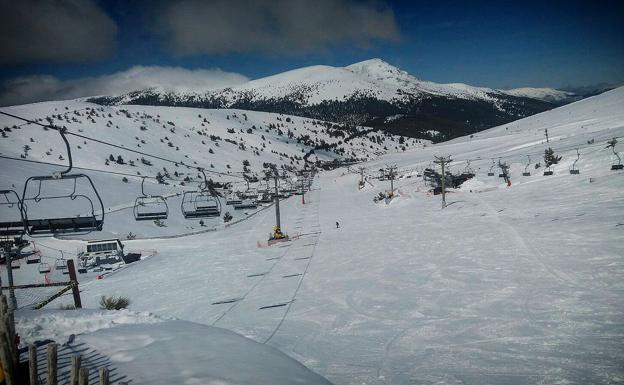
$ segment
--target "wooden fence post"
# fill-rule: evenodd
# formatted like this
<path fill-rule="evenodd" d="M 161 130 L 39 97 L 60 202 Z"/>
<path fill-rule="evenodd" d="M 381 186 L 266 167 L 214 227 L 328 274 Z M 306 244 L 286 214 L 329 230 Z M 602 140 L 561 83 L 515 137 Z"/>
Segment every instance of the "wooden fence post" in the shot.
<path fill-rule="evenodd" d="M 11 332 L 12 329 L 10 324 L 11 322 L 10 311 L 8 307 L 7 299 L 5 295 L 0 295 L 0 362 L 4 370 L 5 380 L 7 385 L 17 385 L 15 370 L 16 357 L 14 353 L 16 351 L 15 346 L 14 339 Z"/>
<path fill-rule="evenodd" d="M 81 367 L 79 371 L 79 385 L 88 385 L 89 383 L 89 368 L 85 367 Z"/>
<path fill-rule="evenodd" d="M 99 369 L 99 385 L 109 385 L 109 370 L 105 367 L 103 367 Z"/>
<path fill-rule="evenodd" d="M 57 385 L 57 344 L 53 343 L 49 343 L 47 346 L 47 385 Z"/>
<path fill-rule="evenodd" d="M 81 356 L 79 355 L 73 355 L 72 358 L 71 362 L 70 381 L 70 385 L 78 385 L 79 371 L 81 367 Z"/>
<path fill-rule="evenodd" d="M 29 355 L 29 384 L 37 384 L 38 376 L 37 348 L 34 344 L 30 344 L 28 349 Z"/>
<path fill-rule="evenodd" d="M 3 317 L 3 321 L 5 321 L 6 327 L 6 331 L 8 334 L 9 341 L 9 345 L 11 350 L 11 355 L 14 363 L 18 362 L 17 351 L 17 347 L 15 343 L 15 330 L 13 309 L 9 308 L 6 296 L 2 295 L 0 298 L 0 313 Z"/>
<path fill-rule="evenodd" d="M 73 259 L 67 260 L 67 265 L 69 273 L 70 281 L 73 283 L 72 290 L 74 301 L 75 308 L 82 308 L 81 300 L 76 272 Z"/>

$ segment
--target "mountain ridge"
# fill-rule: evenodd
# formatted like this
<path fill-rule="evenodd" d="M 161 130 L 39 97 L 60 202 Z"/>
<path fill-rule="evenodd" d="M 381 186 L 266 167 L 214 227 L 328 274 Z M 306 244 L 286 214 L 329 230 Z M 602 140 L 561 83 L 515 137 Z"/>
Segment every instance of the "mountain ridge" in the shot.
<path fill-rule="evenodd" d="M 139 90 L 120 95 L 94 97 L 86 100 L 105 105 L 137 104 L 208 108 L 233 108 L 286 114 L 350 124 L 371 126 L 397 134 L 440 141 L 472 133 L 544 111 L 574 100 L 574 93 L 557 90 L 529 88 L 513 90 L 500 90 L 484 87 L 476 87 L 461 83 L 443 84 L 422 80 L 380 59 L 374 58 L 342 67 L 319 65 L 304 67 L 250 81 L 236 86 L 202 92 L 170 92 L 154 89 Z M 390 116 L 397 117 L 391 122 L 386 122 Z M 431 130 L 438 133 L 432 137 Z"/>

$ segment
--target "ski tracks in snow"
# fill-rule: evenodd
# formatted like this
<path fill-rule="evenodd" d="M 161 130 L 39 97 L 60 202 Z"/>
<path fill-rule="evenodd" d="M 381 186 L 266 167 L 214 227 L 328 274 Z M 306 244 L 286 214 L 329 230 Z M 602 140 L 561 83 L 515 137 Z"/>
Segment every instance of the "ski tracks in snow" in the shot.
<path fill-rule="evenodd" d="M 320 195 L 318 190 L 311 190 L 311 200 L 299 210 L 299 217 L 294 223 L 296 232 L 301 235 L 287 243 L 273 246 L 277 248 L 284 248 L 284 251 L 277 256 L 265 259 L 269 261 L 274 261 L 268 269 L 260 274 L 253 274 L 251 278 L 258 280 L 242 295 L 237 297 L 231 297 L 228 308 L 223 311 L 211 324 L 234 330 L 264 330 L 261 325 L 256 325 L 257 317 L 253 315 L 245 316 L 247 312 L 276 312 L 283 311 L 275 325 L 271 327 L 267 337 L 254 336 L 253 338 L 262 343 L 266 344 L 276 335 L 285 321 L 295 301 L 313 259 L 316 246 L 320 237 L 320 228 L 318 212 Z M 271 302 L 267 302 L 267 297 L 261 293 L 273 293 L 272 297 L 276 298 L 284 294 L 286 290 L 292 290 L 292 295 L 287 296 L 286 300 Z M 228 323 L 229 316 L 235 312 L 239 313 L 237 319 Z M 228 304 L 228 300 L 215 301 L 216 305 Z M 293 284 L 288 282 L 294 278 L 299 278 L 293 289 Z M 267 215 L 262 223 L 269 219 L 271 215 Z M 243 326 L 239 323 L 243 319 Z M 246 242 L 252 242 L 248 238 Z"/>

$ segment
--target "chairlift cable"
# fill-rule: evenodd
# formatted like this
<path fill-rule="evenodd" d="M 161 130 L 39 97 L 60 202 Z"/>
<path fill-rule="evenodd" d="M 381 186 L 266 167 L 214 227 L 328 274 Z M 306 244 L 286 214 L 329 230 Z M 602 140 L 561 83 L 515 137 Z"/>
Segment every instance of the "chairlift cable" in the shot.
<path fill-rule="evenodd" d="M 64 131 L 65 134 L 74 136 L 91 141 L 126 151 L 135 153 L 177 165 L 181 165 L 190 169 L 198 169 L 199 167 L 188 165 L 182 161 L 176 161 L 156 155 L 137 150 L 132 149 L 119 145 L 72 132 L 66 129 L 50 124 L 45 124 L 25 118 L 2 111 L 0 111 L 0 114 L 24 121 L 28 123 L 37 125 L 58 131 Z M 235 174 L 225 172 L 209 170 L 204 170 L 207 172 L 220 175 L 242 178 L 242 177 Z"/>
<path fill-rule="evenodd" d="M 133 174 L 120 172 L 89 168 L 85 167 L 73 166 L 73 169 L 76 169 L 88 171 L 108 174 L 138 178 L 157 179 L 156 177 Z M 30 163 L 40 164 L 54 166 L 63 167 L 64 165 L 56 163 L 26 159 L 0 155 L 0 158 L 5 159 L 18 161 Z M 183 179 L 179 179 L 167 178 L 167 180 L 178 182 L 182 182 L 189 183 Z M 191 182 L 197 183 L 195 180 Z M 234 175 L 228 174 L 230 176 Z"/>

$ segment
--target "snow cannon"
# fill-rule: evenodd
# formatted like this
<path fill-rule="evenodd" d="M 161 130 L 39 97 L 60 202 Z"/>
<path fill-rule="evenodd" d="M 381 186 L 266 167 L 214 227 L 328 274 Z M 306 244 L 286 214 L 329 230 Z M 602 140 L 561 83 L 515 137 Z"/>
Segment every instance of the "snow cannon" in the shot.
<path fill-rule="evenodd" d="M 279 227 L 275 226 L 274 225 L 272 233 L 269 235 L 268 244 L 270 246 L 276 243 L 289 241 L 289 238 L 287 234 L 283 233 Z"/>

